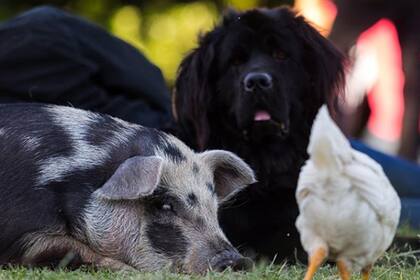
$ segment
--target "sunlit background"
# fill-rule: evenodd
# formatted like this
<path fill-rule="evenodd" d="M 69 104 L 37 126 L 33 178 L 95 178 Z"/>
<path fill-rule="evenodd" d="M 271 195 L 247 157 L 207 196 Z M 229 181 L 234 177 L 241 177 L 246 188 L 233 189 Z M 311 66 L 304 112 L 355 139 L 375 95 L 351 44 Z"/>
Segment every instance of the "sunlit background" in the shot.
<path fill-rule="evenodd" d="M 315 25 L 323 35 L 328 36 L 338 12 L 332 0 L 297 0 L 281 1 L 253 0 L 186 1 L 155 0 L 151 1 L 117 0 L 53 0 L 49 1 L 25 0 L 2 0 L 0 7 L 0 20 L 8 18 L 36 5 L 45 4 L 52 4 L 69 10 L 99 24 L 117 36 L 133 45 L 143 52 L 147 57 L 161 69 L 169 87 L 173 85 L 178 65 L 186 53 L 197 45 L 197 36 L 201 33 L 211 29 L 218 20 L 224 9 L 229 6 L 241 10 L 261 6 L 275 7 L 284 4 L 293 5 Z M 401 53 L 395 28 L 392 22 L 383 19 L 367 30 L 358 38 L 357 45 L 352 51 L 355 59 L 353 70 L 349 74 L 344 110 L 350 111 L 359 105 L 366 93 L 370 92 L 368 99 L 371 111 L 366 130 L 368 135 L 379 141 L 372 141 L 373 146 L 390 153 L 395 153 L 401 133 L 401 125 L 404 106 L 402 97 L 404 78 L 401 68 Z"/>
<path fill-rule="evenodd" d="M 272 7 L 284 4 L 289 4 L 294 1 L 231 0 L 209 1 L 172 1 L 168 0 L 136 1 L 112 0 L 52 0 L 48 1 L 26 0 L 1 0 L 0 9 L 0 19 L 6 19 L 20 12 L 41 4 L 52 4 L 66 9 L 80 15 L 101 25 L 117 36 L 138 48 L 153 62 L 162 69 L 165 78 L 169 85 L 173 83 L 177 68 L 183 56 L 191 49 L 196 46 L 198 33 L 211 29 L 218 20 L 224 8 L 229 6 L 241 10 L 263 5 Z"/>

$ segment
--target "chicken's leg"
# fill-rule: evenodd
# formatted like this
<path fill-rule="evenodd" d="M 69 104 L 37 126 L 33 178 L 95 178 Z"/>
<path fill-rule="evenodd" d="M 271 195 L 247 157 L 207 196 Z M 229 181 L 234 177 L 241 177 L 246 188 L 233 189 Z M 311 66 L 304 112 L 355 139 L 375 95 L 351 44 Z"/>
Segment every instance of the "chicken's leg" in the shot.
<path fill-rule="evenodd" d="M 309 261 L 309 266 L 305 276 L 304 280 L 311 280 L 319 267 L 325 259 L 327 256 L 327 250 L 321 247 L 317 249 L 316 249 L 314 253 L 310 256 Z"/>
<path fill-rule="evenodd" d="M 351 276 L 350 271 L 348 269 L 346 264 L 344 260 L 340 259 L 341 260 L 337 260 L 337 265 L 341 279 L 344 280 L 350 280 Z"/>
<path fill-rule="evenodd" d="M 369 265 L 365 267 L 362 270 L 362 280 L 369 280 L 370 278 L 370 274 L 372 269 L 372 265 Z"/>

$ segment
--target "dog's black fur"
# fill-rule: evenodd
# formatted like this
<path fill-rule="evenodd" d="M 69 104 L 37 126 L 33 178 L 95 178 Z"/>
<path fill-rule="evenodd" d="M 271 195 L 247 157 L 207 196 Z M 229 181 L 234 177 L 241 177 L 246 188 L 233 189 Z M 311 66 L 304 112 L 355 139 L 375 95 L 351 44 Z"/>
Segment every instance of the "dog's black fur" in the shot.
<path fill-rule="evenodd" d="M 297 249 L 301 253 L 298 233 L 294 225 L 298 212 L 295 196 L 295 189 L 300 169 L 307 157 L 306 149 L 313 120 L 321 104 L 332 101 L 341 89 L 344 73 L 344 57 L 329 41 L 324 38 L 300 16 L 287 8 L 253 10 L 240 13 L 233 11 L 228 12 L 221 23 L 202 37 L 197 48 L 185 58 L 181 65 L 174 92 L 174 109 L 180 130 L 179 135 L 189 146 L 199 150 L 215 148 L 227 149 L 236 153 L 250 164 L 256 172 L 259 182 L 250 186 L 221 209 L 220 221 L 228 237 L 234 245 L 252 250 L 260 256 L 272 258 L 277 254 L 277 260 L 292 259 Z M 270 120 L 255 121 L 258 110 L 270 116 Z M 250 73 L 260 75 L 249 84 Z"/>

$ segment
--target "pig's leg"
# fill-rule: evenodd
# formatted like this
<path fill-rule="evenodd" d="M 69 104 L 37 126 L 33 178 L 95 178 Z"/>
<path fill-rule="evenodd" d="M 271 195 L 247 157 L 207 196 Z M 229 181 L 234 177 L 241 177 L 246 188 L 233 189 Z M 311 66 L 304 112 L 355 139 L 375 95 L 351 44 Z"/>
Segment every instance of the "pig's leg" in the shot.
<path fill-rule="evenodd" d="M 79 241 L 69 236 L 54 236 L 43 234 L 33 237 L 29 239 L 25 247 L 26 249 L 23 258 L 23 264 L 32 266 L 40 263 L 44 263 L 48 261 L 48 259 L 64 259 L 71 252 L 73 256 L 77 255 L 80 259 L 81 263 L 86 264 L 90 264 L 98 268 L 104 268 L 114 270 L 135 270 L 134 268 L 118 260 L 103 256 L 95 252 L 91 248 Z"/>

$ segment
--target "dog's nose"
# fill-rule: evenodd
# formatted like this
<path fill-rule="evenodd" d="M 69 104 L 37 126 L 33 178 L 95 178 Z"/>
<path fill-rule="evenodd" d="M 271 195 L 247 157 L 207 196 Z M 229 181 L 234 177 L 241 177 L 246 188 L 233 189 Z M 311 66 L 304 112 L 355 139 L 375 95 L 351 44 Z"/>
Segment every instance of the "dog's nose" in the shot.
<path fill-rule="evenodd" d="M 272 88 L 272 78 L 269 74 L 262 72 L 251 72 L 246 75 L 243 82 L 244 82 L 244 86 L 245 90 L 251 92 L 258 88 L 265 90 Z"/>

